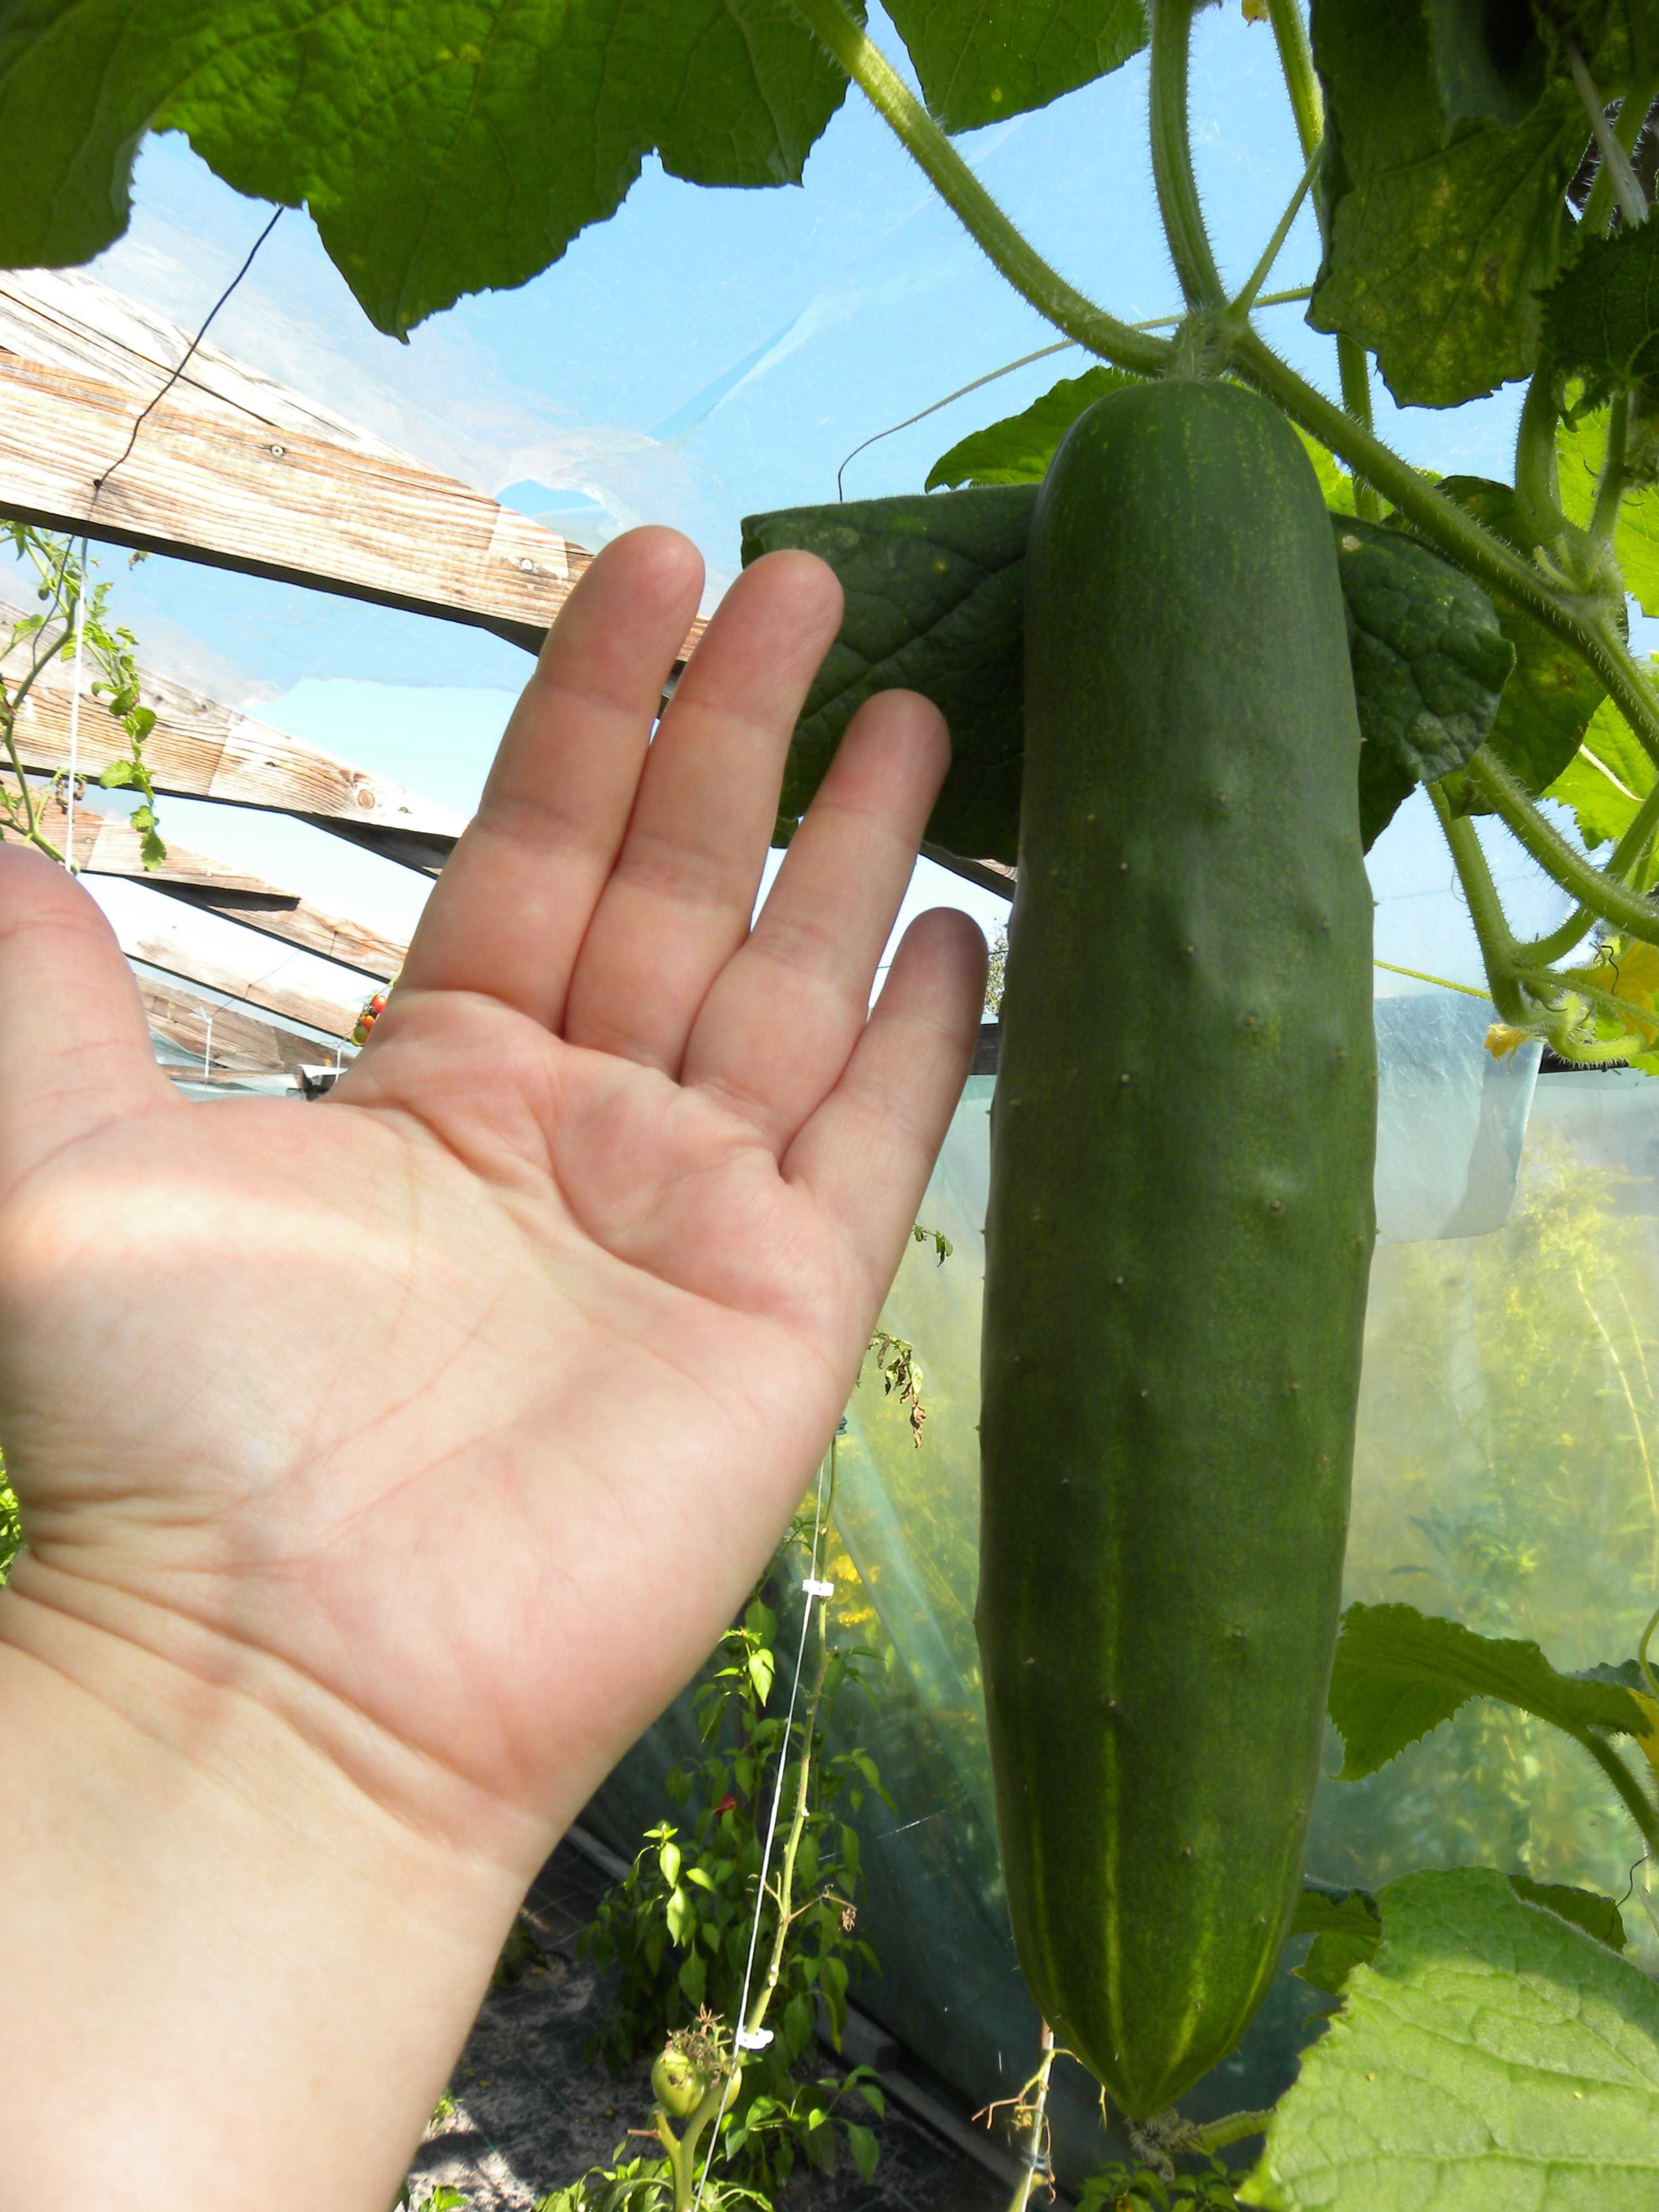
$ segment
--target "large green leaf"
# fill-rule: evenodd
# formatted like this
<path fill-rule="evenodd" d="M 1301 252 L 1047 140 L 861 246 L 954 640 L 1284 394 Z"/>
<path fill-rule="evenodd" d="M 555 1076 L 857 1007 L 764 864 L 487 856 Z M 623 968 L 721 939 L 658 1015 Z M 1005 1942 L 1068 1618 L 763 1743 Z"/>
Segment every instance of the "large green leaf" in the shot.
<path fill-rule="evenodd" d="M 1476 11 L 1437 6 L 1431 21 L 1420 0 L 1315 0 L 1313 34 L 1331 128 L 1321 195 L 1328 246 L 1309 317 L 1317 328 L 1352 335 L 1376 354 L 1388 386 L 1402 404 L 1451 406 L 1530 372 L 1538 351 L 1540 312 L 1534 292 L 1555 276 L 1563 241 L 1564 191 L 1587 142 L 1586 119 L 1574 89 L 1557 77 L 1532 88 L 1531 64 L 1507 71 L 1487 64 L 1469 30 Z M 1520 10 L 1486 10 L 1486 21 L 1515 20 Z"/>
<path fill-rule="evenodd" d="M 1477 1697 L 1508 1703 L 1577 1735 L 1589 1731 L 1645 1735 L 1649 1723 L 1632 1691 L 1599 1674 L 1558 1672 L 1534 1642 L 1485 1638 L 1456 1621 L 1422 1614 L 1407 1604 L 1352 1605 L 1343 1616 L 1328 1694 L 1328 1711 L 1345 1742 L 1344 1780 L 1359 1779 L 1373 1772 Z"/>
<path fill-rule="evenodd" d="M 1336 538 L 1364 746 L 1359 764 L 1362 840 L 1368 849 L 1417 781 L 1437 781 L 1460 769 L 1492 730 L 1515 656 L 1489 599 L 1471 580 L 1408 536 L 1350 517 L 1337 523 Z"/>
<path fill-rule="evenodd" d="M 1618 839 L 1630 825 L 1654 781 L 1654 765 L 1611 701 L 1607 701 L 1593 717 L 1579 749 L 1544 795 L 1571 806 L 1586 846 L 1591 848 Z"/>
<path fill-rule="evenodd" d="M 125 228 L 132 158 L 146 130 L 179 129 L 226 182 L 258 198 L 310 207 L 326 247 L 377 327 L 399 334 L 467 291 L 520 285 L 558 257 L 580 229 L 612 214 L 653 148 L 671 173 L 702 184 L 760 185 L 799 181 L 808 151 L 844 95 L 847 81 L 785 0 L 15 0 L 0 13 L 0 240 L 10 264 L 85 261 Z"/>
<path fill-rule="evenodd" d="M 1488 740 L 1492 750 L 1531 793 L 1540 794 L 1555 781 L 1576 752 L 1589 721 L 1606 695 L 1601 681 L 1583 660 L 1540 622 L 1505 604 L 1498 608 L 1500 627 L 1515 648 L 1516 660 Z M 1521 520 L 1513 489 L 1485 478 L 1454 476 L 1443 479 L 1439 488 L 1522 554 L 1530 556 L 1534 545 Z"/>
<path fill-rule="evenodd" d="M 961 131 L 1037 107 L 1121 66 L 1147 41 L 1141 0 L 889 0 L 888 10 L 912 58 L 929 109 L 948 131 Z"/>
<path fill-rule="evenodd" d="M 953 762 L 928 828 L 928 838 L 960 854 L 1012 862 L 1016 851 L 1023 732 L 1023 610 L 1025 554 L 1036 489 L 1018 485 L 785 510 L 745 519 L 743 528 L 743 562 L 785 547 L 805 548 L 828 561 L 840 577 L 847 603 L 843 623 L 805 704 L 790 752 L 781 803 L 782 817 L 798 817 L 810 803 L 853 712 L 878 690 L 901 686 L 922 692 L 939 707 L 951 727 Z"/>
<path fill-rule="evenodd" d="M 930 840 L 964 856 L 1012 860 L 1016 853 L 1023 728 L 1024 558 L 1038 486 L 1029 481 L 951 492 L 781 511 L 744 521 L 744 562 L 786 546 L 812 550 L 837 570 L 847 598 L 843 625 L 806 702 L 787 767 L 780 835 L 809 805 L 852 714 L 873 692 L 898 685 L 921 691 L 941 708 L 952 732 L 953 763 L 928 829 Z M 1416 781 L 1455 772 L 1492 727 L 1511 652 L 1480 587 L 1406 535 L 1334 515 L 1362 732 L 1361 817 L 1368 846 Z M 1017 416 L 988 453 L 992 466 L 1038 468 L 1042 436 Z M 1049 422 L 1054 443 L 1065 426 Z"/>
<path fill-rule="evenodd" d="M 1621 503 L 1615 537 L 1615 549 L 1626 587 L 1648 615 L 1659 615 L 1659 488 L 1650 483 L 1639 483 L 1628 489 Z M 1561 506 L 1569 520 L 1585 529 L 1590 525 L 1597 482 L 1605 459 L 1607 422 L 1606 410 L 1558 423 L 1556 449 Z"/>
<path fill-rule="evenodd" d="M 1062 379 L 1024 411 L 969 434 L 936 460 L 926 480 L 925 490 L 965 485 L 994 485 L 1041 482 L 1062 436 L 1078 417 L 1106 394 L 1143 380 L 1103 364 L 1073 378 Z"/>
<path fill-rule="evenodd" d="M 1659 1989 L 1636 1968 L 1552 1911 L 1521 1899 L 1501 1873 L 1462 1869 L 1407 1875 L 1381 1893 L 1384 1937 L 1372 1963 L 1352 1969 L 1342 2009 L 1304 2057 L 1299 2077 L 1276 2107 L 1261 2162 L 1239 2191 L 1241 2202 L 1272 2212 L 1650 2212 L 1659 2197 Z"/>
<path fill-rule="evenodd" d="M 1575 264 L 1545 293 L 1542 302 L 1544 348 L 1558 369 L 1583 375 L 1592 394 L 1603 394 L 1651 378 L 1659 368 L 1659 228 L 1643 223 L 1622 226 L 1612 237 L 1590 237 L 1582 243 Z"/>

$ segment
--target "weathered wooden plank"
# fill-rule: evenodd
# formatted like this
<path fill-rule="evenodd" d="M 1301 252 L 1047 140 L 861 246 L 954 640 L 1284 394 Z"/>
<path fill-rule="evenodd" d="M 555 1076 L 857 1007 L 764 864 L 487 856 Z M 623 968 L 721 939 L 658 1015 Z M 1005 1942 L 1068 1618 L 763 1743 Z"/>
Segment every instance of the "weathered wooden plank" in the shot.
<path fill-rule="evenodd" d="M 241 929 L 226 930 L 217 917 L 198 915 L 188 907 L 151 892 L 125 891 L 119 900 L 100 896 L 102 879 L 92 878 L 87 887 L 104 908 L 127 958 L 338 1039 L 349 1039 L 366 996 L 355 980 L 342 974 L 337 983 L 297 966 L 266 940 Z"/>
<path fill-rule="evenodd" d="M 216 1073 L 273 1073 L 327 1062 L 329 1048 L 251 1012 L 225 1006 L 204 998 L 179 984 L 134 970 L 151 1030 L 194 1057 L 198 1068 L 210 1043 L 210 1068 Z"/>
<path fill-rule="evenodd" d="M 299 895 L 169 840 L 166 860 L 154 871 L 144 867 L 141 840 L 122 817 L 102 815 L 83 807 L 76 811 L 74 859 L 81 873 L 131 878 L 202 910 L 210 911 L 380 981 L 390 981 L 407 958 L 408 939 L 319 907 Z M 67 841 L 67 810 L 52 799 L 41 804 L 43 834 L 62 851 Z"/>
<path fill-rule="evenodd" d="M 459 811 L 217 702 L 141 665 L 141 697 L 158 719 L 145 744 L 145 758 L 158 792 L 293 812 L 327 826 L 343 820 L 356 831 L 391 831 L 437 840 L 446 852 L 465 823 Z M 66 659 L 52 660 L 36 679 L 16 718 L 16 737 L 24 767 L 54 775 L 68 769 L 72 672 Z M 125 732 L 83 686 L 80 711 L 79 758 L 82 773 L 96 775 L 111 759 L 127 755 Z M 19 650 L 0 669 L 15 675 L 22 661 Z"/>
<path fill-rule="evenodd" d="M 41 525 L 486 628 L 534 652 L 591 556 L 524 516 L 385 446 L 206 344 L 146 416 L 130 454 L 120 459 L 140 415 L 189 347 L 189 335 L 84 275 L 34 271 L 0 274 L 0 512 Z"/>

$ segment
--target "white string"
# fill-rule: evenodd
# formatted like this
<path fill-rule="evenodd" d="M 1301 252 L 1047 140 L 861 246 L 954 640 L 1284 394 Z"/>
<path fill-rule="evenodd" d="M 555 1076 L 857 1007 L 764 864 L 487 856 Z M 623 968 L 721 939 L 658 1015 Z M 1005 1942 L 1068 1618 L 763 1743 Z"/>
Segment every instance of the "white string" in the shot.
<path fill-rule="evenodd" d="M 87 589 L 88 541 L 84 535 L 81 541 L 81 563 L 76 604 L 70 718 L 69 764 L 64 863 L 67 872 L 76 873 L 74 854 L 76 793 L 78 772 L 79 711 L 82 685 L 85 604 Z"/>
<path fill-rule="evenodd" d="M 808 1595 L 804 1607 L 793 1676 L 763 1855 L 755 1911 L 734 2031 L 734 2065 L 728 2073 L 711 2130 L 693 2212 L 701 2211 L 726 2110 L 738 2075 L 768 1875 L 781 1808 L 789 1748 L 815 1595 Z M 816 1592 L 823 1589 L 817 1579 L 819 1540 L 823 1526 L 825 1474 L 836 1446 L 832 1437 L 830 1453 L 819 1462 L 810 1571 L 803 1588 Z"/>

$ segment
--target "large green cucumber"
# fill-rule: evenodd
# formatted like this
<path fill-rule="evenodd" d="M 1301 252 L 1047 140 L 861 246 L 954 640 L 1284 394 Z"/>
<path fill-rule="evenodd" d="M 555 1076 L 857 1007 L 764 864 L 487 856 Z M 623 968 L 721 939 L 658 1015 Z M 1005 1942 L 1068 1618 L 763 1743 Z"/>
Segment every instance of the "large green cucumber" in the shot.
<path fill-rule="evenodd" d="M 983 1351 L 981 1571 L 978 1620 L 1004 1863 L 1020 1963 L 1046 2017 L 1132 2117 L 1160 2112 L 1236 2045 L 1270 1984 L 1298 1890 L 1339 1606 L 1372 1214 L 1375 1091 L 1369 898 L 1357 814 L 1358 732 L 1334 542 L 1314 473 L 1290 426 L 1253 393 L 1224 383 L 1166 382 L 1110 394 L 1077 422 L 1054 459 L 1034 519 L 1026 598 L 1026 745 L 1018 865 L 993 1120 Z"/>

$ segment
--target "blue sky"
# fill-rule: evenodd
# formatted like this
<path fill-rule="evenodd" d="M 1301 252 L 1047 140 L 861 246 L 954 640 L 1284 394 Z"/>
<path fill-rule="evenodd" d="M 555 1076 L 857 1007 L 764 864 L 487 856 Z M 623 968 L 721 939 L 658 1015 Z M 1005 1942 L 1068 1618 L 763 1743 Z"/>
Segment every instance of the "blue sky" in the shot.
<path fill-rule="evenodd" d="M 677 524 L 705 553 L 712 605 L 737 568 L 739 520 L 750 510 L 833 499 L 838 464 L 872 434 L 1054 336 L 991 269 L 856 92 L 812 153 L 802 189 L 708 191 L 674 181 L 652 162 L 617 217 L 579 238 L 561 262 L 519 291 L 466 299 L 398 345 L 367 324 L 302 213 L 288 213 L 212 331 L 213 340 L 416 455 L 593 544 L 641 519 Z M 127 574 L 112 556 L 122 611 L 155 663 L 230 702 L 454 805 L 470 805 L 527 663 L 522 653 L 483 633 L 158 558 Z M 1179 298 L 1155 222 L 1145 128 L 1145 58 L 1064 100 L 959 142 L 990 188 L 1042 251 L 1081 289 L 1130 319 L 1170 313 Z M 1302 171 L 1269 32 L 1229 5 L 1201 15 L 1194 59 L 1192 129 L 1212 229 L 1224 270 L 1248 272 Z M 95 266 L 106 281 L 194 328 L 258 235 L 266 211 L 222 186 L 176 137 L 149 142 L 139 161 L 131 229 Z M 419 897 L 404 873 L 301 826 L 172 801 L 165 811 L 173 834 L 338 905 L 404 921 Z M 1419 794 L 1372 856 L 1383 956 L 1473 981 L 1479 966 L 1437 835 Z M 1018 373 L 864 452 L 848 469 L 849 497 L 915 490 L 943 448 L 1086 365 L 1076 350 Z M 1423 465 L 1506 477 L 1519 387 L 1452 413 L 1398 412 L 1378 389 L 1378 428 Z M 1334 389 L 1334 349 L 1290 307 L 1267 311 L 1265 326 L 1304 374 Z M 1553 916 L 1559 902 L 1494 832 L 1493 857 L 1526 924 Z M 1276 288 L 1310 280 L 1318 252 L 1305 210 L 1279 257 Z M 990 921 L 1000 906 L 927 870 L 913 905 L 950 896 Z M 902 52 L 879 15 L 872 25 L 896 60 Z"/>

